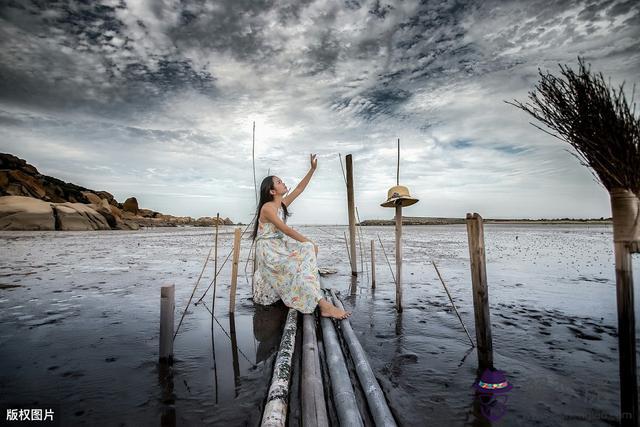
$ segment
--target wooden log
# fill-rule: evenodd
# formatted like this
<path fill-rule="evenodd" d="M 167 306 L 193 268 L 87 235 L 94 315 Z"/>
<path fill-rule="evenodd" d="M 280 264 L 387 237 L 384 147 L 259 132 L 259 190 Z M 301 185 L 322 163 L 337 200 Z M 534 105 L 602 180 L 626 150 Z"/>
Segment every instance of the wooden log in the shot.
<path fill-rule="evenodd" d="M 353 361 L 359 381 L 365 394 L 369 409 L 371 413 L 376 426 L 395 426 L 396 423 L 377 380 L 374 375 L 365 352 L 352 328 L 349 319 L 344 319 L 339 321 L 343 337 L 349 350 L 349 353 Z M 339 308 L 345 310 L 342 303 L 332 290 L 331 292 L 334 304 Z"/>
<path fill-rule="evenodd" d="M 313 314 L 305 314 L 303 317 L 303 336 L 302 359 L 302 418 L 304 426 L 317 426 L 321 427 L 329 425 L 322 381 L 322 374 L 320 364 L 320 358 L 316 334 L 316 328 L 315 319 Z"/>
<path fill-rule="evenodd" d="M 262 426 L 277 427 L 284 427 L 286 423 L 287 410 L 289 397 L 289 386 L 291 374 L 292 360 L 296 339 L 298 312 L 294 309 L 289 309 L 283 332 L 279 349 L 276 359 L 272 380 L 269 390 L 261 424 Z"/>
<path fill-rule="evenodd" d="M 175 284 L 170 285 L 161 286 L 160 322 L 159 355 L 159 361 L 162 363 L 173 364 L 173 347 L 174 325 L 175 297 Z"/>
<path fill-rule="evenodd" d="M 352 275 L 357 277 L 356 248 L 355 212 L 354 189 L 353 174 L 352 155 L 348 154 L 346 157 L 346 168 L 347 190 L 348 215 L 349 225 L 350 260 L 351 263 Z"/>
<path fill-rule="evenodd" d="M 471 273 L 473 293 L 474 313 L 479 369 L 482 371 L 487 368 L 493 367 L 493 354 L 487 279 L 483 227 L 482 217 L 476 213 L 472 214 L 468 213 L 466 219 L 470 257 L 471 261 Z"/>
<path fill-rule="evenodd" d="M 339 343 L 337 334 L 333 323 L 331 319 L 326 317 L 321 317 L 321 323 L 324 342 L 324 352 L 331 383 L 332 398 L 335 405 L 338 418 L 341 426 L 363 426 L 362 418 L 360 414 L 342 350 Z"/>
<path fill-rule="evenodd" d="M 623 242 L 614 242 L 616 277 L 616 288 L 618 319 L 619 362 L 620 376 L 621 426 L 638 426 L 638 398 L 636 348 L 634 302 L 632 267 L 632 257 L 629 243 Z"/>
<path fill-rule="evenodd" d="M 376 285 L 375 272 L 375 248 L 374 241 L 373 238 L 370 242 L 371 260 L 371 289 L 375 289 Z"/>
<path fill-rule="evenodd" d="M 241 229 L 237 227 L 234 232 L 234 241 L 232 263 L 231 285 L 230 290 L 230 298 L 229 313 L 235 313 L 236 292 L 237 284 L 238 266 L 240 249 Z"/>
<path fill-rule="evenodd" d="M 395 236 L 396 250 L 396 272 L 395 276 L 396 280 L 396 306 L 397 312 L 403 312 L 402 299 L 402 281 L 401 283 L 402 271 L 402 206 L 398 203 L 395 208 L 396 218 Z"/>

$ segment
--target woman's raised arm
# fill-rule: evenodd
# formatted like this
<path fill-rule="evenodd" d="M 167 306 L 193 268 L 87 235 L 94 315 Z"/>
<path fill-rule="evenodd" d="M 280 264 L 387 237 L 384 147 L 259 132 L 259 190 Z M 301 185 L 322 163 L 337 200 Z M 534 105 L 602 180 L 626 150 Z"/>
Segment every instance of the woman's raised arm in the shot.
<path fill-rule="evenodd" d="M 317 160 L 315 154 L 310 154 L 310 168 L 305 176 L 292 192 L 287 195 L 283 198 L 283 202 L 287 207 L 304 191 L 317 167 Z"/>

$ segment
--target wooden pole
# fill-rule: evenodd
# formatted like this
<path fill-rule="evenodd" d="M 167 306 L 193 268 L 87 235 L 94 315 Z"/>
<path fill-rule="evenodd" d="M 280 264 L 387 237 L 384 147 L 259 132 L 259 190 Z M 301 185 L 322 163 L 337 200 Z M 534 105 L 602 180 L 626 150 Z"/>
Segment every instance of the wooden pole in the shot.
<path fill-rule="evenodd" d="M 403 312 L 402 301 L 402 281 L 401 283 L 402 271 L 402 207 L 398 201 L 395 207 L 396 217 L 395 237 L 396 249 L 396 298 L 396 308 L 398 312 Z"/>
<path fill-rule="evenodd" d="M 399 174 L 400 156 L 400 140 L 398 137 L 397 144 L 397 181 L 396 185 L 399 185 Z"/>
<path fill-rule="evenodd" d="M 318 344 L 316 334 L 316 326 L 315 319 L 313 314 L 303 314 L 303 321 L 302 371 L 302 388 L 301 393 L 303 426 L 309 426 L 328 427 L 329 425 L 323 387 Z"/>
<path fill-rule="evenodd" d="M 230 298 L 229 313 L 235 313 L 236 289 L 237 285 L 238 265 L 240 248 L 241 230 L 240 228 L 236 228 L 234 232 L 234 244 L 233 249 L 232 268 L 231 281 L 230 294 Z"/>
<path fill-rule="evenodd" d="M 375 240 L 371 239 L 370 244 L 371 250 L 370 248 L 371 254 L 371 285 L 372 289 L 375 289 L 376 285 L 375 274 L 375 248 L 374 241 Z"/>
<path fill-rule="evenodd" d="M 618 313 L 618 330 L 619 352 L 620 381 L 621 417 L 621 426 L 638 426 L 638 395 L 636 363 L 635 325 L 632 262 L 632 257 L 628 242 L 614 242 L 616 274 L 616 290 Z"/>
<path fill-rule="evenodd" d="M 353 276 L 357 276 L 356 251 L 355 208 L 354 193 L 352 155 L 348 154 L 346 157 L 347 193 L 348 211 L 349 229 L 350 257 L 352 273 Z"/>
<path fill-rule="evenodd" d="M 215 311 L 216 283 L 217 285 L 217 262 L 218 240 L 218 236 L 219 212 L 218 212 L 216 216 L 215 232 L 214 251 L 214 272 L 213 285 L 212 310 L 212 316 Z"/>
<path fill-rule="evenodd" d="M 159 361 L 162 363 L 173 364 L 173 346 L 174 324 L 175 298 L 175 284 L 160 287 L 161 289 L 160 322 Z"/>
<path fill-rule="evenodd" d="M 360 256 L 361 272 L 365 270 L 367 277 L 368 281 L 368 274 L 366 262 L 365 258 L 365 254 L 362 236 L 362 231 L 360 223 L 361 223 L 357 206 L 355 208 L 356 214 L 356 218 L 358 223 L 357 230 L 358 239 L 360 251 Z"/>
<path fill-rule="evenodd" d="M 610 195 L 612 214 L 616 278 L 616 291 L 618 322 L 618 334 L 620 389 L 620 426 L 639 426 L 637 372 L 635 324 L 634 299 L 632 268 L 632 253 L 637 251 L 640 240 L 640 225 L 638 221 L 640 216 L 640 201 L 637 195 L 628 189 L 620 188 L 610 189 Z"/>
<path fill-rule="evenodd" d="M 489 304 L 488 297 L 488 286 L 487 282 L 485 252 L 483 228 L 483 221 L 481 216 L 476 213 L 473 214 L 467 213 L 466 218 L 471 266 L 471 273 L 473 292 L 474 314 L 479 367 L 481 371 L 487 368 L 493 368 L 493 354 Z"/>

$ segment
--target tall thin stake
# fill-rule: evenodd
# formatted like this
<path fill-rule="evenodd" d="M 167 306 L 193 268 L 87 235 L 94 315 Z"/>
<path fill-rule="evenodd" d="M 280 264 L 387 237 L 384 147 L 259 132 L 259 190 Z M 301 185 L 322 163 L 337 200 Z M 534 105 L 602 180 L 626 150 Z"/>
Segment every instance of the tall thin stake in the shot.
<path fill-rule="evenodd" d="M 446 285 L 441 275 L 437 266 L 433 260 L 432 259 L 432 263 L 443 286 L 455 312 L 460 321 L 460 322 L 463 327 L 470 342 L 472 347 L 476 347 L 457 309 L 452 298 Z"/>

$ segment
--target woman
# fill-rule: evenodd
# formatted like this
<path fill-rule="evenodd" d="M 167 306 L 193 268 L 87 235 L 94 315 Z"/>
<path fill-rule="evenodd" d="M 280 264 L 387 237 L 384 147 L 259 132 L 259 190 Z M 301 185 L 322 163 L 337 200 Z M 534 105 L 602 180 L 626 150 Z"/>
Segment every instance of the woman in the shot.
<path fill-rule="evenodd" d="M 303 191 L 309 182 L 317 166 L 316 155 L 310 155 L 310 170 L 296 188 L 289 194 L 286 186 L 282 180 L 275 176 L 267 176 L 262 182 L 260 188 L 260 199 L 257 210 L 257 215 L 252 236 L 256 245 L 256 267 L 254 275 L 253 301 L 265 305 L 273 304 L 280 299 L 289 307 L 307 314 L 319 307 L 321 316 L 343 319 L 351 314 L 336 307 L 323 297 L 320 285 L 317 264 L 318 247 L 304 236 L 287 225 L 278 215 L 279 211 L 283 211 L 285 220 L 289 216 L 288 207 Z M 286 240 L 285 235 L 295 240 Z"/>

